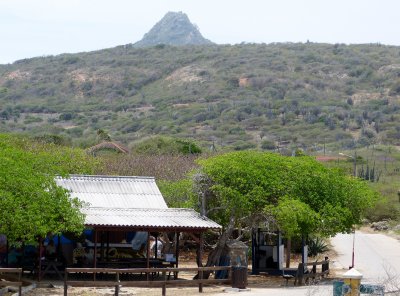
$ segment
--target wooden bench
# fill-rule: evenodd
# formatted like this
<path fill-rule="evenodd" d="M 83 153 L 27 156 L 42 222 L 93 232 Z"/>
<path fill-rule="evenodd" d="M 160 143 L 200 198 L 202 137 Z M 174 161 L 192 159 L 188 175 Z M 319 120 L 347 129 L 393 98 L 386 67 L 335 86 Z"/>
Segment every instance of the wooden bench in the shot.
<path fill-rule="evenodd" d="M 22 273 L 22 268 L 0 268 L 0 277 L 1 281 L 0 282 L 0 286 L 5 287 L 10 286 L 14 286 L 18 287 L 18 295 L 21 296 L 22 294 L 22 279 L 21 281 Z M 10 276 L 9 274 L 15 274 L 18 276 L 16 277 Z"/>
<path fill-rule="evenodd" d="M 306 282 L 310 282 L 310 279 L 314 280 L 318 278 L 322 278 L 328 275 L 329 273 L 329 259 L 323 261 L 317 262 L 319 261 L 302 264 L 304 263 L 299 263 L 299 265 L 296 274 L 294 285 L 301 285 L 305 283 Z M 312 266 L 312 270 L 308 270 L 307 266 Z M 320 270 L 316 269 L 320 266 Z"/>

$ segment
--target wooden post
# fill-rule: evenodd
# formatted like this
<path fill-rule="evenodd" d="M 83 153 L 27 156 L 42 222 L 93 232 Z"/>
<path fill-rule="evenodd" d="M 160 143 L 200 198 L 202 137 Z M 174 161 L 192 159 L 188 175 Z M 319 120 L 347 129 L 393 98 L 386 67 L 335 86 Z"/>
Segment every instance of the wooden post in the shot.
<path fill-rule="evenodd" d="M 204 241 L 204 235 L 202 231 L 199 235 L 199 244 L 198 259 L 197 257 L 198 263 L 198 267 L 201 268 L 203 267 L 202 262 L 203 253 Z M 203 283 L 199 283 L 199 292 L 202 293 L 203 291 Z M 199 275 L 199 279 L 202 280 L 203 278 L 203 270 L 200 270 Z"/>
<path fill-rule="evenodd" d="M 162 296 L 166 296 L 166 272 L 164 271 L 162 272 L 163 278 L 163 280 L 164 282 L 162 286 Z"/>
<path fill-rule="evenodd" d="M 94 252 L 93 267 L 96 268 L 97 266 L 97 240 L 98 242 L 97 235 L 97 230 L 95 227 L 94 232 Z M 96 280 L 96 273 L 93 273 L 93 278 L 95 282 Z"/>
<path fill-rule="evenodd" d="M 23 273 L 22 267 L 20 272 L 19 273 L 18 280 L 21 284 L 22 280 L 22 271 Z M 18 294 L 20 296 L 22 296 L 22 285 L 19 285 Z"/>
<path fill-rule="evenodd" d="M 39 283 L 41 281 L 41 277 L 42 263 L 42 257 L 41 259 L 42 253 L 43 243 L 43 239 L 41 236 L 39 239 L 39 256 L 38 279 Z M 7 268 L 8 266 L 8 256 L 6 257 L 7 261 Z M 7 242 L 7 254 L 8 252 L 8 240 Z"/>
<path fill-rule="evenodd" d="M 65 270 L 64 279 L 64 296 L 67 296 L 67 291 L 68 287 L 67 284 L 68 274 L 67 270 Z"/>
<path fill-rule="evenodd" d="M 200 268 L 199 273 L 199 280 L 203 280 L 203 268 Z M 203 285 L 200 281 L 199 286 L 199 293 L 202 293 L 203 291 Z"/>
<path fill-rule="evenodd" d="M 322 272 L 325 273 L 323 272 L 328 272 L 329 274 L 329 259 L 326 255 L 323 265 L 322 263 Z"/>
<path fill-rule="evenodd" d="M 178 232 L 176 232 L 175 237 L 176 241 L 175 246 L 175 252 L 176 262 L 175 267 L 178 268 L 179 266 L 179 239 L 180 233 Z M 178 278 L 178 273 L 177 271 L 174 277 L 177 278 Z"/>
<path fill-rule="evenodd" d="M 117 284 L 115 286 L 115 296 L 118 296 L 119 294 L 119 284 L 120 280 L 119 276 L 119 272 L 116 272 L 116 280 Z"/>
<path fill-rule="evenodd" d="M 150 233 L 148 230 L 147 243 L 147 254 L 146 258 L 147 256 L 146 267 L 149 268 L 150 268 Z M 148 282 L 149 280 L 149 274 L 147 271 L 146 276 Z"/>

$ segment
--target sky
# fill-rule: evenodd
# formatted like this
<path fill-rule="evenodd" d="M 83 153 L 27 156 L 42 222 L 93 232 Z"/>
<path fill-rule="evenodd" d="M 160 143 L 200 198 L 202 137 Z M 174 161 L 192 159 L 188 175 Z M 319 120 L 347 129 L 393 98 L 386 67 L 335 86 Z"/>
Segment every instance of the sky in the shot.
<path fill-rule="evenodd" d="M 192 23 L 196 24 L 204 37 L 218 44 L 290 42 L 347 43 L 378 43 L 392 45 L 400 45 L 400 0 L 394 0 L 219 0 L 45 0 L 0 0 L 0 64 L 12 63 L 17 60 L 26 58 L 96 50 L 137 42 L 169 11 L 181 11 L 187 14 Z"/>

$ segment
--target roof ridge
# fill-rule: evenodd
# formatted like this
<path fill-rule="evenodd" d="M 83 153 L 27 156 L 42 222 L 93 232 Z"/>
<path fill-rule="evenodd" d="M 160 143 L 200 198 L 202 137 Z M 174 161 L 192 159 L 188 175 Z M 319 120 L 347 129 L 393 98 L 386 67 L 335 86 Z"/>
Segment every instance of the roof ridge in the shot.
<path fill-rule="evenodd" d="M 132 210 L 151 211 L 180 211 L 184 210 L 189 211 L 195 211 L 194 209 L 188 208 L 125 208 L 127 207 L 122 208 L 118 208 L 102 207 L 95 207 L 89 206 L 91 207 L 84 207 L 85 209 L 96 210 L 110 210 L 108 211 L 117 210 L 124 210 L 124 211 L 128 210 Z"/>
<path fill-rule="evenodd" d="M 56 176 L 57 179 L 103 179 L 136 179 L 155 180 L 155 177 L 149 176 L 133 176 L 107 175 L 88 175 L 82 174 L 84 175 L 76 174 L 71 174 L 67 176 L 69 177 Z"/>

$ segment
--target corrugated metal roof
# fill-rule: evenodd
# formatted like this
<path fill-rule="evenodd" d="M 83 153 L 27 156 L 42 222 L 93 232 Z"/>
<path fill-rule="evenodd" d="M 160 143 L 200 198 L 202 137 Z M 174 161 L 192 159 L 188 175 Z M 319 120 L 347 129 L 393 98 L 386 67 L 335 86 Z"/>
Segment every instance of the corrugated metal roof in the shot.
<path fill-rule="evenodd" d="M 134 209 L 136 208 L 126 209 L 94 208 L 84 208 L 82 213 L 86 213 L 85 224 L 91 226 L 131 227 L 144 228 L 184 228 L 207 229 L 214 229 L 221 228 L 221 226 L 215 222 L 203 216 L 191 209 L 170 208 L 168 209 Z"/>
<path fill-rule="evenodd" d="M 82 211 L 86 216 L 84 225 L 91 226 L 118 227 L 155 228 L 176 228 L 211 229 L 221 228 L 220 225 L 190 209 L 172 209 L 168 208 L 162 195 L 157 186 L 154 177 L 132 177 L 110 176 L 70 175 L 68 178 L 56 177 L 56 184 L 70 190 L 72 197 L 76 197 L 85 203 L 84 207 Z"/>
<path fill-rule="evenodd" d="M 87 203 L 92 207 L 119 208 L 167 208 L 165 201 L 157 186 L 154 178 L 150 177 L 134 177 L 106 176 L 70 175 L 69 178 L 65 178 L 57 177 L 55 182 L 59 185 L 71 191 L 71 196 L 76 197 Z"/>

